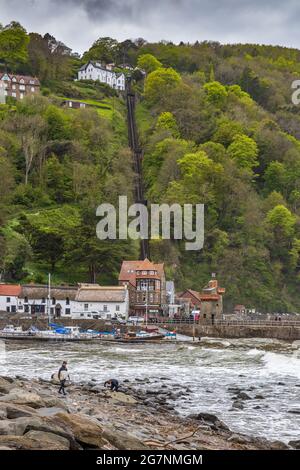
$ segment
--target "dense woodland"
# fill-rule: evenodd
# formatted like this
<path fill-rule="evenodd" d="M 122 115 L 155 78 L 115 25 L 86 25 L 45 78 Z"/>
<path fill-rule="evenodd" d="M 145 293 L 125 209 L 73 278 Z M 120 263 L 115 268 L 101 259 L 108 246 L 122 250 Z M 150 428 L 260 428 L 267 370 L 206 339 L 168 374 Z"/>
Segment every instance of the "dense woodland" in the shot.
<path fill-rule="evenodd" d="M 292 81 L 300 78 L 300 51 L 281 47 L 252 45 L 223 45 L 212 42 L 176 45 L 165 42 L 151 44 L 142 39 L 119 42 L 110 38 L 100 38 L 80 57 L 50 35 L 28 34 L 17 22 L 0 28 L 0 70 L 36 75 L 41 81 L 41 96 L 19 102 L 10 99 L 0 107 L 0 272 L 3 280 L 45 282 L 49 270 L 56 282 L 88 281 L 115 282 L 122 259 L 135 259 L 139 253 L 138 243 L 133 241 L 100 241 L 95 237 L 96 207 L 103 202 L 117 202 L 118 196 L 127 194 L 132 201 L 135 176 L 127 139 L 125 99 L 101 83 L 74 81 L 78 68 L 89 59 L 138 67 L 132 74 L 138 99 L 137 118 L 141 144 L 144 150 L 143 171 L 148 202 L 205 203 L 205 247 L 200 252 L 186 252 L 182 241 L 151 240 L 152 259 L 166 262 L 168 279 L 174 279 L 178 290 L 189 287 L 198 290 L 206 283 L 211 272 L 216 272 L 220 283 L 227 289 L 225 301 L 228 310 L 237 302 L 266 311 L 300 311 L 300 107 L 291 103 Z M 72 110 L 61 108 L 61 102 L 66 96 L 95 105 L 88 109 Z M 139 68 L 148 72 L 145 79 Z"/>

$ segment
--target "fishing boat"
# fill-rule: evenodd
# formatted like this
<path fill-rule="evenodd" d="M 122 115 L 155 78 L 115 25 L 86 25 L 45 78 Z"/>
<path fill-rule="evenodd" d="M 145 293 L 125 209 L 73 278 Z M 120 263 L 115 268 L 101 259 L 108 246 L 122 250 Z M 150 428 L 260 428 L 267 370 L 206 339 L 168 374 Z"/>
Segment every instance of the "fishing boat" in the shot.
<path fill-rule="evenodd" d="M 177 339 L 177 335 L 175 331 L 168 331 L 167 333 L 166 331 L 164 338 L 167 340 L 175 340 Z"/>

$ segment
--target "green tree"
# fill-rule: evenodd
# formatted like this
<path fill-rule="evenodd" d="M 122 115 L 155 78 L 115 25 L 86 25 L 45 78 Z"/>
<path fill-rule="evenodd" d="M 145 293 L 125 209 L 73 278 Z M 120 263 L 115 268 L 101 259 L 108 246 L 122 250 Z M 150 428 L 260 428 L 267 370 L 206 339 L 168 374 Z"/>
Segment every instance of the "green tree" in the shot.
<path fill-rule="evenodd" d="M 145 70 L 146 73 L 150 73 L 162 67 L 162 63 L 158 60 L 151 54 L 143 54 L 138 57 L 137 65 L 140 69 Z"/>
<path fill-rule="evenodd" d="M 160 98 L 173 89 L 181 82 L 181 77 L 174 69 L 170 68 L 162 69 L 164 68 L 159 68 L 148 75 L 145 81 L 145 96 L 148 102 L 153 104 L 157 102 Z"/>
<path fill-rule="evenodd" d="M 0 59 L 6 63 L 10 67 L 14 69 L 21 63 L 25 63 L 28 59 L 28 50 L 27 48 L 29 41 L 26 31 L 19 23 L 15 22 L 11 22 L 11 23 L 0 29 Z"/>
<path fill-rule="evenodd" d="M 157 120 L 156 127 L 157 130 L 165 130 L 170 131 L 171 135 L 175 138 L 179 138 L 180 136 L 178 127 L 177 122 L 174 116 L 171 112 L 164 112 L 159 115 L 159 116 Z"/>
<path fill-rule="evenodd" d="M 219 107 L 223 107 L 226 101 L 228 94 L 228 93 L 225 87 L 220 83 L 216 81 L 215 81 L 204 84 L 204 88 L 208 96 L 208 100 L 216 106 Z"/>
<path fill-rule="evenodd" d="M 236 135 L 228 148 L 228 153 L 229 157 L 236 161 L 238 167 L 246 169 L 252 171 L 254 167 L 258 166 L 258 147 L 255 141 L 251 138 L 245 135 Z"/>

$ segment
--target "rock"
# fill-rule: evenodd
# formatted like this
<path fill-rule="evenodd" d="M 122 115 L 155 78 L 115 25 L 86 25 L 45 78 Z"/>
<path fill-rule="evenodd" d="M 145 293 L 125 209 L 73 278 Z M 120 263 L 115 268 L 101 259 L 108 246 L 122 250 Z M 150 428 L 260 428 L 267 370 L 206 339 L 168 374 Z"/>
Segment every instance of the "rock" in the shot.
<path fill-rule="evenodd" d="M 228 438 L 228 441 L 231 442 L 243 444 L 246 444 L 251 443 L 251 439 L 250 437 L 236 434 L 234 434 Z"/>
<path fill-rule="evenodd" d="M 0 398 L 0 402 L 12 402 L 15 404 L 25 405 L 29 406 L 33 408 L 38 408 L 44 406 L 45 406 L 45 404 L 42 400 L 40 396 L 35 393 L 28 392 L 24 390 L 17 388 L 12 388 L 9 393 Z"/>
<path fill-rule="evenodd" d="M 41 408 L 37 410 L 37 415 L 40 416 L 45 416 L 45 417 L 49 416 L 53 416 L 57 414 L 65 411 L 66 410 L 60 407 L 44 407 L 46 408 Z"/>
<path fill-rule="evenodd" d="M 6 409 L 0 409 L 0 420 L 4 420 L 7 419 L 7 414 Z"/>
<path fill-rule="evenodd" d="M 42 441 L 38 439 L 34 439 L 29 437 L 25 435 L 26 436 L 0 436 L 0 446 L 10 447 L 10 449 L 21 450 L 57 450 L 57 443 L 51 442 L 48 440 L 44 440 Z"/>
<path fill-rule="evenodd" d="M 86 416 L 79 414 L 73 414 L 59 413 L 53 418 L 57 424 L 67 428 L 71 431 L 75 438 L 82 446 L 92 448 L 97 448 L 101 449 L 106 442 L 103 436 L 103 432 L 102 428 L 96 420 L 92 418 L 87 418 Z"/>
<path fill-rule="evenodd" d="M 247 393 L 243 392 L 239 392 L 237 395 L 237 398 L 241 400 L 250 400 L 251 398 Z"/>
<path fill-rule="evenodd" d="M 260 399 L 261 400 L 266 398 L 262 395 L 258 394 L 257 396 L 256 394 L 254 398 L 256 399 Z"/>
<path fill-rule="evenodd" d="M 229 429 L 227 425 L 221 421 L 218 417 L 214 415 L 209 413 L 202 412 L 195 415 L 189 415 L 188 418 L 193 419 L 204 422 L 204 423 L 209 425 L 211 428 L 216 429 L 229 431 Z"/>
<path fill-rule="evenodd" d="M 280 441 L 272 441 L 270 444 L 270 448 L 273 450 L 288 450 L 289 448 L 290 447 L 286 444 Z"/>
<path fill-rule="evenodd" d="M 253 409 L 261 409 L 261 406 L 257 405 L 253 407 L 255 408 Z"/>
<path fill-rule="evenodd" d="M 46 397 L 42 397 L 43 403 L 44 403 L 44 407 L 50 408 L 53 407 L 57 407 L 63 409 L 68 412 L 69 410 L 67 403 L 62 399 L 62 396 L 58 397 L 48 396 L 44 396 Z"/>
<path fill-rule="evenodd" d="M 292 409 L 287 411 L 289 412 L 288 413 L 294 414 L 298 414 L 296 415 L 300 414 L 300 409 Z"/>
<path fill-rule="evenodd" d="M 130 434 L 125 433 L 119 431 L 114 428 L 110 429 L 106 428 L 103 433 L 103 437 L 118 450 L 146 450 L 151 448 L 148 447 L 136 437 Z"/>
<path fill-rule="evenodd" d="M 285 386 L 285 383 L 283 382 L 278 382 L 277 385 L 281 386 Z"/>
<path fill-rule="evenodd" d="M 288 445 L 295 449 L 300 449 L 300 440 L 292 440 L 291 441 L 290 440 L 288 444 L 290 444 Z"/>
<path fill-rule="evenodd" d="M 69 450 L 70 448 L 70 444 L 69 440 L 59 435 L 55 434 L 49 432 L 37 431 L 32 430 L 25 434 L 25 437 L 31 439 L 36 440 L 42 443 L 43 448 L 48 448 L 49 450 L 50 446 L 53 450 Z"/>
<path fill-rule="evenodd" d="M 8 419 L 12 419 L 22 417 L 26 417 L 33 416 L 37 413 L 34 409 L 24 405 L 18 405 L 11 403 L 1 403 L 0 401 L 0 410 L 4 411 L 5 412 Z"/>
<path fill-rule="evenodd" d="M 10 391 L 13 387 L 12 383 L 5 379 L 1 377 L 0 378 L 0 392 L 6 394 L 10 392 Z"/>
<path fill-rule="evenodd" d="M 238 409 L 242 409 L 240 410 L 244 409 L 244 406 L 241 400 L 235 400 L 232 405 L 232 408 Z"/>

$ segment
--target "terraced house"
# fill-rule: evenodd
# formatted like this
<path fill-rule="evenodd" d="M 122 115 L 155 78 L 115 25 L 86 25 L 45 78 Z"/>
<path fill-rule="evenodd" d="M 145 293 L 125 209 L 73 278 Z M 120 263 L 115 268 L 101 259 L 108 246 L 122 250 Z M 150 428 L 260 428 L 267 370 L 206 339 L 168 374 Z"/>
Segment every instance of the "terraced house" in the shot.
<path fill-rule="evenodd" d="M 26 96 L 34 96 L 40 93 L 40 84 L 39 80 L 35 77 L 21 75 L 17 75 L 5 73 L 0 73 L 0 95 L 5 97 L 9 96 L 14 98 L 18 100 L 22 100 Z"/>

